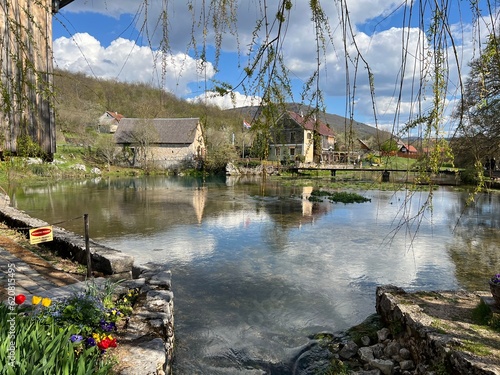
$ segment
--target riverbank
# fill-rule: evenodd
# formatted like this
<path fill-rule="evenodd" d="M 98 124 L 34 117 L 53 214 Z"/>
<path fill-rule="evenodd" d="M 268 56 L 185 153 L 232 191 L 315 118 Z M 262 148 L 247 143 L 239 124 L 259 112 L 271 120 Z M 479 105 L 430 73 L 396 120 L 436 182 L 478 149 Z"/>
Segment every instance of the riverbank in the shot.
<path fill-rule="evenodd" d="M 0 290 L 3 302 L 7 302 L 9 287 L 15 286 L 15 295 L 22 294 L 29 302 L 34 295 L 41 295 L 54 301 L 65 299 L 80 291 L 106 284 L 111 278 L 117 296 L 123 294 L 128 290 L 138 290 L 138 296 L 131 315 L 118 328 L 114 335 L 118 340 L 119 345 L 112 353 L 115 363 L 112 374 L 121 375 L 140 375 L 145 374 L 168 375 L 172 373 L 172 366 L 175 337 L 174 332 L 174 300 L 170 271 L 158 265 L 148 264 L 136 268 L 133 264 L 133 258 L 116 250 L 91 242 L 91 255 L 93 270 L 92 278 L 86 278 L 86 266 L 82 267 L 86 260 L 82 254 L 85 248 L 83 237 L 53 226 L 54 240 L 38 245 L 31 245 L 25 236 L 29 229 L 49 225 L 40 220 L 32 218 L 24 213 L 13 208 L 8 203 L 8 197 L 3 196 L 0 208 L 0 219 L 4 225 L 3 232 L 0 236 L 0 246 L 5 253 L 2 257 L 2 283 Z M 11 268 L 15 283 L 10 280 L 7 285 L 7 267 Z"/>

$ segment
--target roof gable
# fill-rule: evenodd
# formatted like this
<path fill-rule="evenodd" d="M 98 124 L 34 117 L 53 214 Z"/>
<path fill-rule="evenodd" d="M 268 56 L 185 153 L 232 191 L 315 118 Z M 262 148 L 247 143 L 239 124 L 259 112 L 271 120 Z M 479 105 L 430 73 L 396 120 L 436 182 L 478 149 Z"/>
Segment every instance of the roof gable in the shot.
<path fill-rule="evenodd" d="M 335 137 L 333 130 L 326 124 L 320 120 L 315 118 L 313 115 L 307 116 L 303 116 L 292 111 L 287 112 L 288 117 L 307 130 L 313 131 L 317 131 L 321 136 Z"/>
<path fill-rule="evenodd" d="M 158 135 L 158 140 L 153 143 L 159 144 L 192 144 L 195 140 L 196 132 L 199 122 L 199 118 L 164 118 L 150 119 L 128 118 L 122 118 L 115 134 L 115 139 L 116 143 L 124 144 L 137 143 L 134 134 L 141 126 L 152 125 Z"/>

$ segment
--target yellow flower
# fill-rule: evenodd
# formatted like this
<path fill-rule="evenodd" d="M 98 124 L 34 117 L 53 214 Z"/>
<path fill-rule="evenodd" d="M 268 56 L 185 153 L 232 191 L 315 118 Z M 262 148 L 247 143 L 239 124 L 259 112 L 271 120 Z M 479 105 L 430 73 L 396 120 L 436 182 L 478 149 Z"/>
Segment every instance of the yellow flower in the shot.
<path fill-rule="evenodd" d="M 44 307 L 48 307 L 50 306 L 52 301 L 51 300 L 51 299 L 47 297 L 42 299 L 42 304 Z"/>
<path fill-rule="evenodd" d="M 32 299 L 32 304 L 34 305 L 38 305 L 42 300 L 42 298 L 38 296 L 33 296 Z"/>

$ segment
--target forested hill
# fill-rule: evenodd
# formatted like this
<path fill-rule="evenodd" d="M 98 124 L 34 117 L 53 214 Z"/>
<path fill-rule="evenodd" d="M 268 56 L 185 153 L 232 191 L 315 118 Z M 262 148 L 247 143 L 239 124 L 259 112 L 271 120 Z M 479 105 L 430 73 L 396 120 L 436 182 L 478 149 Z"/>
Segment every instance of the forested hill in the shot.
<path fill-rule="evenodd" d="M 164 91 L 145 84 L 134 84 L 94 78 L 81 74 L 58 70 L 54 73 L 55 99 L 57 120 L 56 122 L 59 133 L 71 134 L 71 137 L 88 135 L 84 128 L 95 127 L 100 116 L 107 111 L 117 112 L 126 117 L 158 118 L 163 117 L 198 117 L 205 120 L 207 128 L 224 130 L 228 132 L 237 132 L 242 130 L 242 119 L 251 120 L 257 111 L 258 107 L 246 107 L 227 110 L 221 110 L 216 107 L 190 103 Z M 345 134 L 350 129 L 350 121 L 341 116 L 333 114 L 321 114 L 320 119 L 330 125 L 337 135 Z M 375 128 L 353 120 L 352 127 L 354 138 L 368 139 L 372 137 L 377 139 L 377 132 Z M 302 106 L 298 104 L 288 104 L 288 109 L 298 113 L 310 111 L 310 107 Z M 379 132 L 379 138 L 387 138 L 388 133 Z"/>

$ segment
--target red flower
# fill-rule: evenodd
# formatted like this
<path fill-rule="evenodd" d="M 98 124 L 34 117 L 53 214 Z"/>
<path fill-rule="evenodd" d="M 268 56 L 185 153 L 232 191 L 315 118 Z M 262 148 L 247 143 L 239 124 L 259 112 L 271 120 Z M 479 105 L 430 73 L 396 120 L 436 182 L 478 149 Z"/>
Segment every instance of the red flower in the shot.
<path fill-rule="evenodd" d="M 117 346 L 115 338 L 112 338 L 106 337 L 97 344 L 100 350 L 105 350 L 111 347 L 115 347 Z"/>
<path fill-rule="evenodd" d="M 26 299 L 25 295 L 21 294 L 15 296 L 15 303 L 19 305 L 20 305 L 24 303 Z"/>

